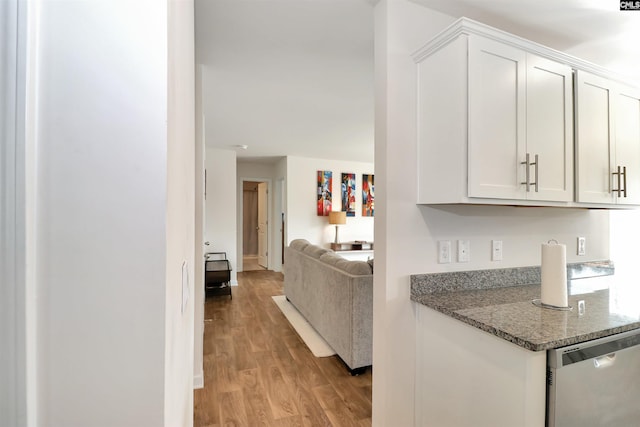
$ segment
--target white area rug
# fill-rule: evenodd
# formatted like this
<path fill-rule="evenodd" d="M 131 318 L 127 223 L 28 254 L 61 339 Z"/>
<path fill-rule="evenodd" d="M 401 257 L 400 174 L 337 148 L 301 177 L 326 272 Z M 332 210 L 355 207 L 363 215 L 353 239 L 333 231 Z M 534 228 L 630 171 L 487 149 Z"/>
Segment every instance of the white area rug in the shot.
<path fill-rule="evenodd" d="M 315 357 L 327 357 L 336 354 L 334 350 L 329 345 L 315 330 L 289 301 L 286 300 L 286 296 L 282 295 L 278 296 L 272 296 L 273 300 L 302 339 L 311 351 Z"/>

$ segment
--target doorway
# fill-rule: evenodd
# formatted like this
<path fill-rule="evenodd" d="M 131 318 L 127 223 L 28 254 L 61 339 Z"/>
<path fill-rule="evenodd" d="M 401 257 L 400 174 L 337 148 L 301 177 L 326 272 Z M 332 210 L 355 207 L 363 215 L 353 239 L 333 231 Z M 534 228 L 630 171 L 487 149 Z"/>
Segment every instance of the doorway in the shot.
<path fill-rule="evenodd" d="M 268 214 L 268 183 L 265 181 L 243 181 L 243 241 L 242 245 L 243 249 L 243 271 L 262 270 L 268 269 L 269 263 Z"/>

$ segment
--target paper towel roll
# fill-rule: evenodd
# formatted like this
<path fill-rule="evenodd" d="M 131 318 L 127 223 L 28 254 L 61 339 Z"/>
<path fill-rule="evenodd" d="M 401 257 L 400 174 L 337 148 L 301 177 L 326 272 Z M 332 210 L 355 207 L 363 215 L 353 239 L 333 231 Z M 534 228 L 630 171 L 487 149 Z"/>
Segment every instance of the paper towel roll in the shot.
<path fill-rule="evenodd" d="M 541 271 L 541 303 L 559 307 L 568 307 L 567 282 L 566 259 L 566 246 L 553 241 L 546 244 L 542 244 Z"/>

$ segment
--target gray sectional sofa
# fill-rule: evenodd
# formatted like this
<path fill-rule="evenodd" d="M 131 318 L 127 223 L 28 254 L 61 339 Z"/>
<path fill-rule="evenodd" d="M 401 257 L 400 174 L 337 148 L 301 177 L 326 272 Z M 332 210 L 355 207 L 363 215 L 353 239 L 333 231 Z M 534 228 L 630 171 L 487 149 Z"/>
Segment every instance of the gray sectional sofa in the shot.
<path fill-rule="evenodd" d="M 373 294 L 373 261 L 350 261 L 341 257 L 331 250 L 314 245 L 303 239 L 293 240 L 285 250 L 284 277 L 284 291 L 287 298 L 337 353 L 353 374 L 372 364 Z"/>

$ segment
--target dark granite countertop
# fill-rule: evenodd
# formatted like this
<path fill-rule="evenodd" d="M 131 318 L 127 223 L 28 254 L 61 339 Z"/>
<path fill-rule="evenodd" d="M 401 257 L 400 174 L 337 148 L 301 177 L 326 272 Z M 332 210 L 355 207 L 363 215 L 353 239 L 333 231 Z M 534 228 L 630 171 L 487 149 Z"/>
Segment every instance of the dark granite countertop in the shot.
<path fill-rule="evenodd" d="M 574 308 L 568 312 L 544 308 L 533 304 L 532 300 L 540 298 L 540 284 L 493 287 L 492 288 L 470 289 L 466 286 L 456 287 L 452 290 L 428 289 L 423 279 L 426 275 L 412 276 L 412 300 L 431 308 L 532 351 L 539 351 L 566 346 L 634 329 L 640 328 L 640 284 L 636 285 L 634 280 L 627 280 L 614 275 L 569 280 L 569 305 Z M 580 300 L 584 301 L 585 311 L 581 314 L 577 304 Z M 443 288 L 450 289 L 451 285 Z"/>

